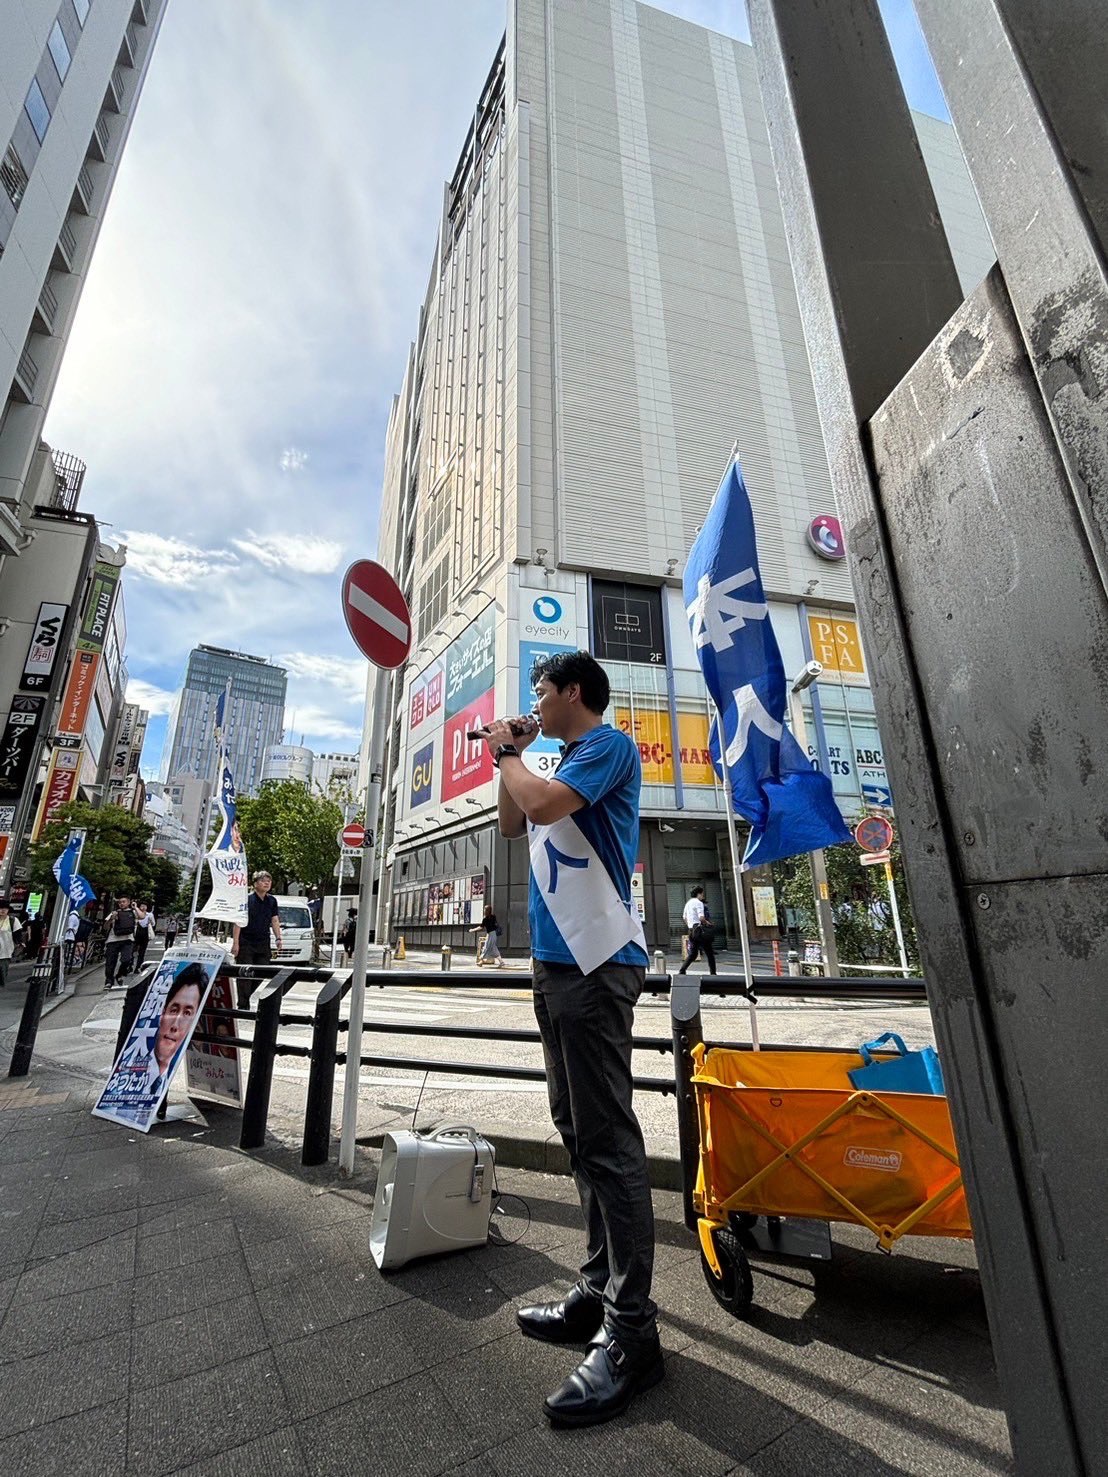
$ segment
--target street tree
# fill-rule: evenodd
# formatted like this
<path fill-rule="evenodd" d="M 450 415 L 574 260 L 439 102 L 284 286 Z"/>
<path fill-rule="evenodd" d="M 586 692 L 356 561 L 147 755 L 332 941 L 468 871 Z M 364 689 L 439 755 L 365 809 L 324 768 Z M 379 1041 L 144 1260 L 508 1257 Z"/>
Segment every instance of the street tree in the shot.
<path fill-rule="evenodd" d="M 72 802 L 62 808 L 29 853 L 30 879 L 34 886 L 50 889 L 55 885 L 51 867 L 65 848 L 70 830 L 80 828 L 86 831 L 80 869 L 102 902 L 109 902 L 121 893 L 150 900 L 156 915 L 175 899 L 180 885 L 180 871 L 168 858 L 152 856 L 149 847 L 154 829 L 139 817 L 119 806 L 94 807 L 82 802 Z"/>
<path fill-rule="evenodd" d="M 860 862 L 861 851 L 854 845 L 842 844 L 827 849 L 824 853 L 839 956 L 845 967 L 849 964 L 884 965 L 899 968 L 899 958 L 883 866 L 863 867 Z M 795 910 L 800 931 L 809 938 L 819 937 L 808 857 L 804 855 L 773 864 L 773 868 L 780 898 L 786 907 Z M 909 967 L 919 971 L 919 950 L 899 846 L 895 839 L 890 852 L 896 896 Z"/>
<path fill-rule="evenodd" d="M 340 852 L 337 836 L 343 824 L 342 808 L 334 799 L 310 792 L 303 784 L 291 780 L 264 782 L 258 795 L 237 800 L 237 817 L 251 874 L 260 868 L 272 873 L 275 892 L 287 891 L 291 882 L 323 889 L 330 885 Z"/>

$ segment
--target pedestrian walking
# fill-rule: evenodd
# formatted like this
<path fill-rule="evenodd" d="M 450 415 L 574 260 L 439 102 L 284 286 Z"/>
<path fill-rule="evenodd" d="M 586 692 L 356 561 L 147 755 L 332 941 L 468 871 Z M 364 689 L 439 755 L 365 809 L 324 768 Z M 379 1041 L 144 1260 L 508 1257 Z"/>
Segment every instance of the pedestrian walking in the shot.
<path fill-rule="evenodd" d="M 136 913 L 129 896 L 124 894 L 117 898 L 115 908 L 104 921 L 107 936 L 104 953 L 105 973 L 105 989 L 111 989 L 131 971 L 134 954 L 134 941 L 136 929 Z"/>
<path fill-rule="evenodd" d="M 690 897 L 683 910 L 683 917 L 688 934 L 689 946 L 687 955 L 678 972 L 685 975 L 689 967 L 698 957 L 702 950 L 705 956 L 710 974 L 718 973 L 713 943 L 715 927 L 704 901 L 705 891 L 701 885 L 692 889 Z"/>
<path fill-rule="evenodd" d="M 529 837 L 531 864 L 529 912 L 534 972 L 534 1006 L 543 1043 L 552 1117 L 568 1152 L 587 1229 L 587 1251 L 577 1283 L 560 1302 L 519 1308 L 516 1318 L 523 1333 L 546 1342 L 589 1345 L 582 1363 L 545 1402 L 544 1412 L 553 1424 L 583 1426 L 608 1420 L 665 1375 L 652 1297 L 654 1223 L 643 1136 L 632 1105 L 631 1038 L 634 1007 L 643 987 L 647 956 L 642 928 L 630 892 L 638 852 L 641 767 L 638 749 L 630 738 L 602 720 L 610 699 L 609 678 L 591 655 L 582 651 L 544 655 L 532 669 L 538 723 L 528 717 L 496 720 L 485 732 L 485 742 L 499 773 L 498 822 L 504 837 Z M 566 744 L 558 768 L 549 779 L 531 773 L 520 756 L 540 732 Z"/>
<path fill-rule="evenodd" d="M 469 931 L 479 934 L 476 961 L 479 966 L 489 964 L 495 967 L 503 967 L 503 959 L 498 945 L 499 925 L 491 906 L 486 906 L 480 925 Z"/>
<path fill-rule="evenodd" d="M 179 927 L 179 921 L 175 914 L 170 914 L 165 921 L 165 948 L 168 950 L 174 947 Z"/>
<path fill-rule="evenodd" d="M 357 909 L 349 908 L 347 917 L 339 937 L 339 943 L 343 949 L 346 963 L 350 964 L 353 958 L 356 941 L 357 919 Z"/>
<path fill-rule="evenodd" d="M 23 930 L 18 918 L 11 914 L 10 906 L 7 900 L 0 900 L 0 988 L 6 987 L 7 983 L 9 965 L 15 950 L 18 934 Z"/>
<path fill-rule="evenodd" d="M 150 941 L 154 934 L 156 926 L 154 913 L 147 903 L 145 901 L 137 903 L 135 937 L 135 970 L 142 967 Z"/>
<path fill-rule="evenodd" d="M 241 964 L 269 964 L 273 953 L 271 941 L 274 937 L 279 948 L 281 944 L 281 930 L 277 900 L 271 895 L 272 877 L 267 871 L 259 870 L 253 874 L 253 888 L 247 899 L 248 918 L 245 925 L 234 924 L 231 955 Z"/>

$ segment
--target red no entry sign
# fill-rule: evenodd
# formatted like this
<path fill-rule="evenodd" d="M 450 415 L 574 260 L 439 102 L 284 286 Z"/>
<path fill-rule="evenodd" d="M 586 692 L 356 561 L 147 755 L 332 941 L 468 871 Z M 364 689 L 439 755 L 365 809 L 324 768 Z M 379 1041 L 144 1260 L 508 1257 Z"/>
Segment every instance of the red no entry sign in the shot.
<path fill-rule="evenodd" d="M 355 822 L 346 825 L 339 833 L 340 844 L 346 849 L 361 849 L 365 842 L 366 833 L 364 827 L 360 824 Z"/>
<path fill-rule="evenodd" d="M 342 593 L 343 612 L 348 629 L 357 646 L 368 660 L 380 667 L 392 669 L 401 665 L 407 657 L 411 646 L 411 618 L 406 601 L 394 578 L 381 565 L 369 560 L 359 560 L 350 566 L 344 577 Z"/>
<path fill-rule="evenodd" d="M 870 816 L 863 819 L 855 828 L 854 835 L 856 842 L 864 852 L 879 853 L 887 851 L 893 840 L 893 828 L 887 820 L 881 817 Z"/>

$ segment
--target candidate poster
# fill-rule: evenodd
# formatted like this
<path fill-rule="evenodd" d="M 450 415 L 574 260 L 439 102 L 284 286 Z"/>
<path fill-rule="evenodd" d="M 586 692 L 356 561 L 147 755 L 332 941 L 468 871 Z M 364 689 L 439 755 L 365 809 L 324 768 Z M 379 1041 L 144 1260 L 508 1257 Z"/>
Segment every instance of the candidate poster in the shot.
<path fill-rule="evenodd" d="M 236 1107 L 242 1107 L 242 1081 L 239 1048 L 232 1044 L 213 1044 L 191 1040 L 186 1051 L 187 1086 L 190 1096 L 202 1095 Z M 201 1015 L 197 1033 L 202 1036 L 218 1037 L 233 1041 L 235 1034 L 235 1021 L 211 1013 L 217 1010 L 230 1010 L 234 1008 L 234 992 L 230 977 L 220 973 L 213 983 L 205 1011 Z"/>
<path fill-rule="evenodd" d="M 226 959 L 225 951 L 219 947 L 194 945 L 171 950 L 164 955 L 150 983 L 136 1019 L 92 1114 L 143 1132 L 148 1132 L 166 1095 L 173 1073 L 195 1030 L 212 983 Z"/>

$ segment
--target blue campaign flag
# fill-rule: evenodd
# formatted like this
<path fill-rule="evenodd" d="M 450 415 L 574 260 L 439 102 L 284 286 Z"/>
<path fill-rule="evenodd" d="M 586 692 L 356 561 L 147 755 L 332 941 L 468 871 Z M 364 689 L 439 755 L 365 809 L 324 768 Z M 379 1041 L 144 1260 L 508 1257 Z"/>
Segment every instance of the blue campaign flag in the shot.
<path fill-rule="evenodd" d="M 216 813 L 219 817 L 219 831 L 210 849 L 216 851 L 242 851 L 236 818 L 236 790 L 226 750 L 220 749 L 220 788 L 215 800 Z"/>
<path fill-rule="evenodd" d="M 52 868 L 53 874 L 63 892 L 69 893 L 78 857 L 82 847 L 82 837 L 76 836 L 69 840 L 64 850 L 55 861 Z"/>
<path fill-rule="evenodd" d="M 96 894 L 87 880 L 80 874 L 76 874 L 72 879 L 68 891 L 72 907 L 79 911 L 88 903 L 96 900 Z"/>
<path fill-rule="evenodd" d="M 852 839 L 836 804 L 830 780 L 813 766 L 785 725 L 787 690 L 783 664 L 770 620 L 758 564 L 754 519 L 740 464 L 733 458 L 691 550 L 684 575 L 684 597 L 694 645 L 718 718 L 713 725 L 710 747 L 718 775 L 729 778 L 735 811 L 750 823 L 751 830 L 742 865 L 745 869 Z"/>

